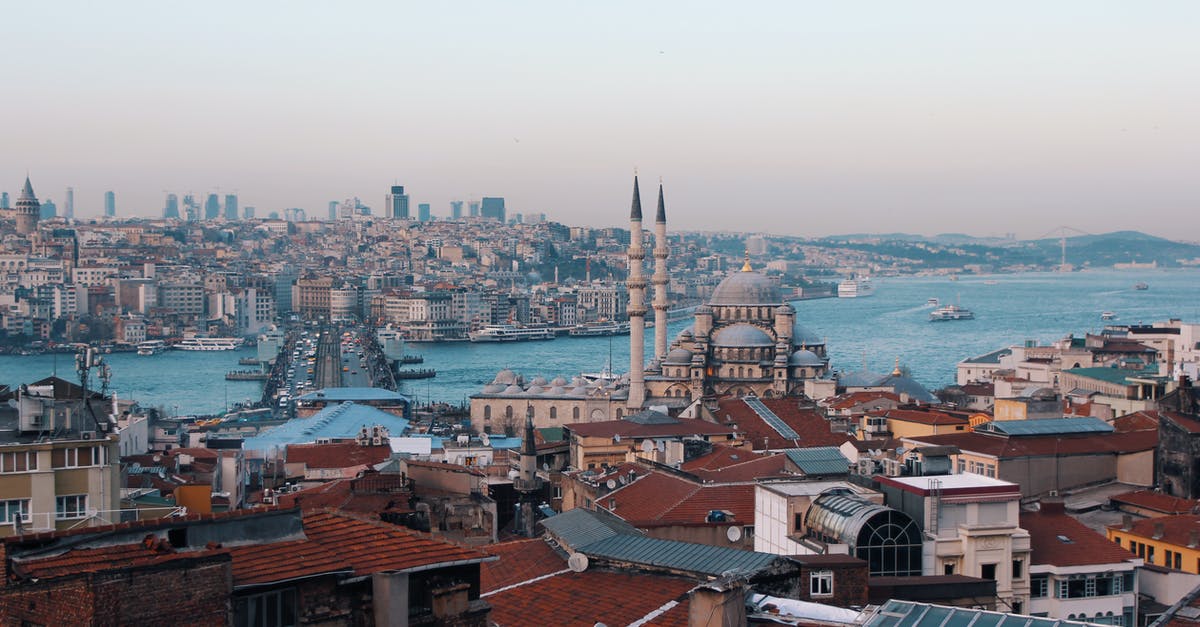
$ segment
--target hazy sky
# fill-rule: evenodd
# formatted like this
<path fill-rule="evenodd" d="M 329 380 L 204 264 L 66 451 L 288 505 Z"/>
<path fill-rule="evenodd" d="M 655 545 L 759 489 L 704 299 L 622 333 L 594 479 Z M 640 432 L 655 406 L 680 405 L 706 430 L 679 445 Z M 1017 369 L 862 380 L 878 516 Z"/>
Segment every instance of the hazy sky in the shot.
<path fill-rule="evenodd" d="M 380 212 L 389 184 L 404 184 L 416 203 L 430 202 L 435 215 L 447 215 L 450 199 L 504 195 L 511 212 L 543 212 L 566 224 L 617 225 L 626 217 L 634 167 L 648 186 L 665 179 L 670 223 L 677 229 L 725 229 L 811 235 L 865 231 L 960 232 L 1036 237 L 1063 224 L 1095 233 L 1127 228 L 1200 241 L 1200 2 L 894 2 L 378 2 L 4 2 L 5 21 L 0 108 L 0 189 L 15 195 L 28 168 L 38 195 L 62 203 L 67 185 L 74 186 L 77 216 L 99 215 L 105 189 L 116 191 L 119 215 L 160 215 L 164 192 L 236 192 L 261 215 L 293 205 L 322 216 L 328 201 L 357 196 Z"/>

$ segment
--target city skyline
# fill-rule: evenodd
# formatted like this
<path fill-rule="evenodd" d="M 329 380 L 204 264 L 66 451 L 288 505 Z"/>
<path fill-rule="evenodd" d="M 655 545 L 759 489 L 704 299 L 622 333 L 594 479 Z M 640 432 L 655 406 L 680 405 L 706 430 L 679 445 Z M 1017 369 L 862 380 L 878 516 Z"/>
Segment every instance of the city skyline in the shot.
<path fill-rule="evenodd" d="M 509 213 L 542 213 L 566 225 L 619 226 L 625 182 L 636 167 L 648 179 L 662 176 L 687 228 L 820 236 L 851 232 L 965 233 L 1033 238 L 1061 224 L 1095 230 L 1135 229 L 1178 239 L 1200 240 L 1200 222 L 1193 217 L 1200 193 L 1191 181 L 1200 126 L 1190 113 L 1200 105 L 1200 91 L 1189 83 L 1200 58 L 1191 30 L 1200 6 L 1168 2 L 1148 11 L 1115 3 L 1010 4 L 985 8 L 930 1 L 915 8 L 874 3 L 867 9 L 794 4 L 747 9 L 716 5 L 564 7 L 549 5 L 524 17 L 505 8 L 478 5 L 472 11 L 379 5 L 350 10 L 300 2 L 281 19 L 275 7 L 147 7 L 25 6 L 10 45 L 36 52 L 9 79 L 28 88 L 9 104 L 20 126 L 7 131 L 0 190 L 16 194 L 27 170 L 42 197 L 62 203 L 66 187 L 89 200 L 111 189 L 121 197 L 121 216 L 161 216 L 166 190 L 205 198 L 214 186 L 235 190 L 264 215 L 296 206 L 317 217 L 329 199 L 359 198 L 380 207 L 392 180 L 403 180 L 414 205 L 429 203 L 436 218 L 449 215 L 451 201 L 503 195 Z M 382 36 L 397 21 L 424 25 L 406 39 Z M 75 216 L 96 217 L 102 209 L 86 202 Z M 385 74 L 404 76 L 403 87 L 376 78 Z M 207 45 L 218 38 L 236 43 L 222 48 Z"/>

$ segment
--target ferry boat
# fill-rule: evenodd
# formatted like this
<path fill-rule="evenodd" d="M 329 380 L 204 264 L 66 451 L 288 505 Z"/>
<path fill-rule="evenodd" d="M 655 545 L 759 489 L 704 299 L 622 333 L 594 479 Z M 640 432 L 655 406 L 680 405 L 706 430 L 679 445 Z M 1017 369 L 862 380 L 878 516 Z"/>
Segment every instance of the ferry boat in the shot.
<path fill-rule="evenodd" d="M 570 328 L 569 335 L 577 337 L 604 336 L 622 335 L 630 333 L 630 322 L 606 321 L 583 323 Z"/>
<path fill-rule="evenodd" d="M 874 286 L 869 277 L 861 277 L 857 278 L 847 279 L 838 284 L 838 298 L 851 298 L 871 296 L 874 292 Z"/>
<path fill-rule="evenodd" d="M 1133 286 L 1135 290 L 1142 291 L 1148 290 L 1149 287 L 1147 283 L 1143 282 L 1138 282 Z"/>
<path fill-rule="evenodd" d="M 468 337 L 471 342 L 501 342 L 539 340 L 553 340 L 555 336 L 552 329 L 542 326 L 523 326 L 502 324 L 500 325 L 487 325 L 476 331 L 469 332 Z"/>
<path fill-rule="evenodd" d="M 937 309 L 930 313 L 930 321 L 939 321 L 966 320 L 974 318 L 973 312 L 954 304 L 948 304 Z"/>
<path fill-rule="evenodd" d="M 930 297 L 926 302 L 926 306 L 938 307 L 941 303 L 937 297 Z"/>
<path fill-rule="evenodd" d="M 197 337 L 183 340 L 172 347 L 176 349 L 188 351 L 220 351 L 233 350 L 237 348 L 242 344 L 242 340 L 235 338 L 205 338 Z"/>
<path fill-rule="evenodd" d="M 165 351 L 167 347 L 164 341 L 160 340 L 149 340 L 141 342 L 137 346 L 137 355 L 147 356 L 156 355 Z"/>
<path fill-rule="evenodd" d="M 1101 313 L 1101 320 L 1109 321 L 1110 320 L 1114 320 L 1118 317 L 1114 312 L 1110 311 L 1105 311 Z"/>

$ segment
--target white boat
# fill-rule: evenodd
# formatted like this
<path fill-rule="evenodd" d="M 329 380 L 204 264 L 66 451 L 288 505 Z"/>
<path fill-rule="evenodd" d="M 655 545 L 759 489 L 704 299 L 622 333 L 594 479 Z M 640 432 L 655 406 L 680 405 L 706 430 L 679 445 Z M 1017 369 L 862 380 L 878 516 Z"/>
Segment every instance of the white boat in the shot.
<path fill-rule="evenodd" d="M 137 354 L 144 356 L 156 355 L 165 351 L 167 347 L 164 341 L 160 340 L 148 340 L 142 342 L 137 345 Z"/>
<path fill-rule="evenodd" d="M 1109 311 L 1101 312 L 1101 320 L 1115 320 L 1118 316 L 1113 312 Z"/>
<path fill-rule="evenodd" d="M 948 304 L 937 309 L 930 313 L 930 321 L 939 321 L 966 320 L 974 318 L 973 312 L 954 304 Z"/>
<path fill-rule="evenodd" d="M 937 297 L 931 297 L 926 301 L 926 306 L 938 307 L 941 303 Z"/>
<path fill-rule="evenodd" d="M 631 328 L 629 322 L 607 321 L 602 321 L 598 322 L 593 322 L 583 323 L 571 328 L 569 334 L 576 337 L 603 336 L 608 336 L 628 334 Z"/>
<path fill-rule="evenodd" d="M 183 340 L 172 347 L 176 349 L 188 351 L 220 351 L 233 350 L 237 348 L 242 344 L 242 340 L 235 338 L 203 338 L 197 337 Z"/>
<path fill-rule="evenodd" d="M 874 285 L 869 277 L 861 277 L 857 278 L 847 279 L 838 284 L 838 298 L 851 298 L 871 296 L 874 291 Z"/>
<path fill-rule="evenodd" d="M 500 342 L 542 340 L 553 340 L 555 336 L 552 329 L 542 326 L 524 326 L 503 324 L 501 325 L 487 325 L 476 331 L 469 332 L 468 337 L 471 342 Z"/>

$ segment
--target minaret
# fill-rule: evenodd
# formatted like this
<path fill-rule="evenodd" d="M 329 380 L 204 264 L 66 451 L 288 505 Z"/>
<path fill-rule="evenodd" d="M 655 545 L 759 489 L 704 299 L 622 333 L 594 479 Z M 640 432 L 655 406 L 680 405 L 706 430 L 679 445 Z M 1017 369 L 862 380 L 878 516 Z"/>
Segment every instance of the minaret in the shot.
<path fill-rule="evenodd" d="M 40 216 L 40 204 L 33 191 L 28 175 L 21 193 L 14 206 L 16 233 L 23 235 L 29 235 L 35 233 Z"/>
<path fill-rule="evenodd" d="M 522 448 L 520 453 L 518 473 L 514 482 L 514 487 L 519 494 L 514 531 L 527 537 L 535 537 L 535 521 L 534 506 L 537 495 L 541 488 L 541 482 L 536 473 L 536 459 L 537 455 L 532 415 L 527 415 Z"/>
<path fill-rule="evenodd" d="M 667 328 L 668 290 L 669 279 L 667 267 L 667 261 L 669 254 L 669 248 L 666 235 L 666 220 L 663 187 L 660 180 L 655 227 L 655 247 L 653 251 L 655 266 L 652 282 L 654 286 L 654 296 L 653 307 L 655 314 L 655 334 L 654 351 L 655 359 L 661 362 L 666 357 L 668 345 Z"/>
<path fill-rule="evenodd" d="M 635 173 L 634 187 L 630 217 L 630 245 L 628 251 L 629 273 L 626 281 L 629 295 L 627 310 L 631 327 L 630 338 L 630 386 L 627 407 L 632 410 L 641 411 L 645 400 L 644 371 L 644 339 L 646 306 L 645 293 L 647 283 L 642 272 L 642 262 L 645 256 L 640 195 L 637 177 Z"/>

